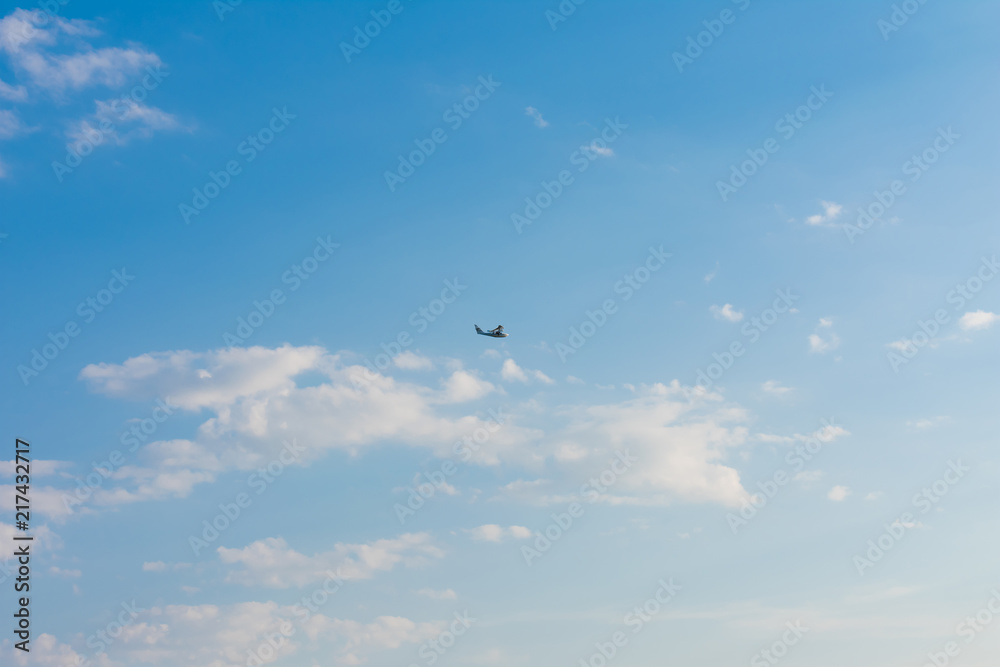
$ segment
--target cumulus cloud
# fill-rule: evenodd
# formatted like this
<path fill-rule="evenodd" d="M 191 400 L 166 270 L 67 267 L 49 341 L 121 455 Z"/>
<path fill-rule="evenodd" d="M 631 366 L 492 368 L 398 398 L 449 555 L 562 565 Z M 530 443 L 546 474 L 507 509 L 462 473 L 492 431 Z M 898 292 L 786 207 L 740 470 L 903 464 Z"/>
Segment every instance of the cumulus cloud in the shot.
<path fill-rule="evenodd" d="M 541 382 L 545 384 L 552 384 L 555 382 L 542 372 L 538 370 L 532 370 L 524 369 L 517 364 L 513 359 L 508 358 L 504 362 L 501 371 L 501 376 L 505 381 L 512 382 L 519 382 L 527 384 L 533 380 Z"/>
<path fill-rule="evenodd" d="M 525 527 L 513 525 L 505 528 L 496 524 L 487 524 L 466 531 L 470 536 L 473 541 L 499 543 L 509 539 L 526 539 L 532 537 L 532 531 Z"/>
<path fill-rule="evenodd" d="M 405 370 L 430 370 L 434 368 L 434 364 L 430 358 L 418 354 L 411 351 L 404 351 L 393 358 L 393 362 L 396 367 Z"/>
<path fill-rule="evenodd" d="M 741 311 L 736 311 L 731 304 L 728 303 L 721 307 L 714 305 L 710 306 L 710 310 L 716 319 L 732 322 L 740 322 L 743 318 L 745 314 Z"/>
<path fill-rule="evenodd" d="M 849 487 L 838 485 L 831 488 L 827 495 L 829 499 L 835 502 L 839 502 L 844 500 L 852 493 Z"/>
<path fill-rule="evenodd" d="M 460 370 L 453 373 L 445 382 L 447 402 L 460 403 L 479 399 L 495 390 L 494 385 L 487 381 L 481 379 L 474 374 L 464 370 Z"/>
<path fill-rule="evenodd" d="M 418 645 L 441 634 L 451 619 L 418 622 L 401 616 L 380 616 L 364 621 L 331 617 L 321 613 L 306 612 L 302 605 L 283 606 L 271 601 L 252 601 L 226 605 L 170 605 L 139 609 L 138 617 L 124 628 L 104 654 L 83 656 L 51 635 L 41 634 L 32 642 L 30 655 L 14 650 L 9 639 L 4 639 L 0 647 L 13 656 L 14 664 L 20 667 L 62 667 L 90 662 L 91 667 L 114 667 L 137 664 L 165 667 L 180 665 L 205 665 L 211 667 L 241 667 L 247 664 L 250 650 L 264 659 L 250 664 L 283 664 L 292 656 L 299 656 L 306 651 L 325 656 L 340 664 L 361 664 L 380 652 L 408 645 Z M 281 639 L 269 644 L 267 637 Z"/>
<path fill-rule="evenodd" d="M 210 413 L 189 439 L 152 442 L 138 451 L 135 464 L 122 467 L 95 493 L 91 507 L 188 495 L 195 485 L 211 481 L 228 470 L 253 470 L 276 461 L 284 443 L 300 452 L 289 465 L 307 465 L 333 449 L 359 455 L 367 447 L 382 444 L 424 448 L 440 458 L 454 456 L 453 445 L 478 433 L 488 434 L 468 459 L 476 465 L 510 465 L 537 471 L 550 464 L 568 477 L 600 474 L 619 450 L 627 450 L 641 462 L 623 475 L 601 502 L 661 504 L 680 501 L 737 505 L 747 497 L 738 473 L 726 460 L 749 441 L 749 415 L 741 407 L 724 404 L 720 395 L 693 391 L 675 382 L 630 388 L 629 400 L 597 404 L 565 405 L 550 413 L 537 403 L 523 404 L 513 413 L 490 406 L 476 407 L 475 397 L 487 397 L 494 389 L 472 371 L 460 369 L 427 385 L 406 382 L 348 363 L 344 354 L 330 354 L 320 348 L 283 346 L 278 348 L 233 348 L 200 353 L 185 351 L 143 354 L 120 363 L 88 365 L 80 374 L 94 391 L 123 398 L 146 399 L 161 395 L 184 411 Z M 524 370 L 511 360 L 502 373 L 508 381 L 545 380 L 535 371 Z M 309 371 L 309 386 L 299 386 L 295 377 Z"/>
<path fill-rule="evenodd" d="M 430 559 L 443 557 L 444 552 L 432 543 L 427 533 L 402 534 L 399 538 L 378 540 L 369 544 L 336 544 L 331 551 L 308 556 L 291 549 L 284 539 L 272 537 L 257 541 L 241 549 L 218 547 L 219 560 L 228 565 L 242 565 L 241 569 L 230 570 L 225 580 L 245 585 L 278 588 L 302 587 L 309 584 L 326 581 L 333 573 L 343 580 L 371 579 L 377 572 L 390 570 L 399 565 L 414 567 L 427 563 Z"/>
<path fill-rule="evenodd" d="M 829 201 L 821 201 L 820 203 L 823 210 L 822 214 L 818 214 L 807 217 L 805 223 L 811 226 L 827 226 L 841 214 L 843 210 L 843 206 Z"/>
<path fill-rule="evenodd" d="M 988 329 L 996 322 L 1000 319 L 1000 314 L 979 310 L 965 313 L 960 319 L 959 324 L 960 328 L 966 331 L 975 331 Z"/>
<path fill-rule="evenodd" d="M 832 329 L 833 323 L 831 319 L 823 318 L 819 321 L 814 333 L 810 335 L 808 339 L 810 352 L 816 354 L 825 354 L 838 348 L 841 342 L 839 337 Z"/>
<path fill-rule="evenodd" d="M 305 624 L 307 636 L 314 640 L 321 638 L 332 637 L 342 639 L 343 643 L 338 661 L 345 664 L 358 664 L 365 661 L 365 654 L 373 650 L 378 651 L 398 648 L 405 644 L 419 644 L 439 636 L 447 627 L 446 621 L 418 622 L 402 617 L 392 616 L 380 616 L 369 623 L 333 618 L 318 613 Z"/>
<path fill-rule="evenodd" d="M 67 665 L 77 665 L 84 664 L 88 659 L 90 667 L 109 667 L 110 663 L 106 655 L 90 658 L 78 653 L 68 644 L 60 643 L 52 634 L 42 633 L 36 637 L 30 646 L 30 654 L 14 648 L 10 639 L 4 639 L 0 646 L 4 653 L 10 656 L 15 666 L 22 667 L 63 667 Z"/>
<path fill-rule="evenodd" d="M 37 478 L 55 475 L 64 470 L 72 466 L 72 462 L 57 460 L 39 460 L 30 461 L 31 477 Z M 0 461 L 0 477 L 12 477 L 16 475 L 16 460 Z"/>

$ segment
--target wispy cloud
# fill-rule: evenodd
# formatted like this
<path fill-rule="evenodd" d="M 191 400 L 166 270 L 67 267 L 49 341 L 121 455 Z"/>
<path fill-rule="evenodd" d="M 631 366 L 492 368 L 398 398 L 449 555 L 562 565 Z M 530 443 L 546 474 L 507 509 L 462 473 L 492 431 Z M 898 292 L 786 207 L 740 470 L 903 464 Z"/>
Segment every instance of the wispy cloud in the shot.
<path fill-rule="evenodd" d="M 541 382 L 545 384 L 555 384 L 553 380 L 542 372 L 538 370 L 523 369 L 512 359 L 509 358 L 505 360 L 501 370 L 501 376 L 505 381 L 512 382 L 528 383 L 533 380 Z"/>
<path fill-rule="evenodd" d="M 610 147 L 599 145 L 596 140 L 589 145 L 579 147 L 583 151 L 592 153 L 598 156 L 607 158 L 614 156 L 614 151 Z"/>
<path fill-rule="evenodd" d="M 761 385 L 761 389 L 765 392 L 774 395 L 780 396 L 792 391 L 792 389 L 781 385 L 778 381 L 772 380 L 768 380 Z"/>
<path fill-rule="evenodd" d="M 717 276 L 720 266 L 719 262 L 716 262 L 715 267 L 711 272 L 704 277 L 704 282 L 709 283 Z"/>
<path fill-rule="evenodd" d="M 530 106 L 525 109 L 526 115 L 532 117 L 536 126 L 540 128 L 544 128 L 549 126 L 549 123 L 545 120 L 540 112 L 535 108 Z"/>
<path fill-rule="evenodd" d="M 525 527 L 513 525 L 506 528 L 496 524 L 487 524 L 466 531 L 474 541 L 499 543 L 509 539 L 526 539 L 532 537 L 532 531 Z"/>

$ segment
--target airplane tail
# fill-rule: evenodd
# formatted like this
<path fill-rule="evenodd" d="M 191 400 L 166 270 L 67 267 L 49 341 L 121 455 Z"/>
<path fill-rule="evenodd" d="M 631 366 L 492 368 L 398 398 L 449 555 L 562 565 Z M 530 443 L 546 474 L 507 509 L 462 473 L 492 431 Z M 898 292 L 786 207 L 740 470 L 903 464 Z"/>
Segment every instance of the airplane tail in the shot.
<path fill-rule="evenodd" d="M 485 333 L 478 325 L 474 325 L 477 332 L 478 333 L 482 334 Z"/>

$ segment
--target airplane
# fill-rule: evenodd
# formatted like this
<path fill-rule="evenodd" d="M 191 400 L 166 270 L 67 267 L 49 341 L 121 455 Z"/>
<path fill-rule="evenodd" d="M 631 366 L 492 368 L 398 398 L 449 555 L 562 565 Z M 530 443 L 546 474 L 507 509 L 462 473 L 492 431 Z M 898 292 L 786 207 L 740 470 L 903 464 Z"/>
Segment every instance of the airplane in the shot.
<path fill-rule="evenodd" d="M 504 338 L 509 336 L 509 334 L 503 332 L 503 325 L 498 325 L 495 329 L 487 331 L 482 330 L 477 324 L 475 327 L 477 334 L 483 335 L 496 338 Z"/>

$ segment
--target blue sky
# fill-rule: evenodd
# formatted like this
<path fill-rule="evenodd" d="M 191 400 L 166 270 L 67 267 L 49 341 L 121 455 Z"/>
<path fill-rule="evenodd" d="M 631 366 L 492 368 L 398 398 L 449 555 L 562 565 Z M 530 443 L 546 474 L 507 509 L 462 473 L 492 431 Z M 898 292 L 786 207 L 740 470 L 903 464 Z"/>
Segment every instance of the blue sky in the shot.
<path fill-rule="evenodd" d="M 16 436 L 32 445 L 32 653 L 24 654 L 7 634 L 1 649 L 19 665 L 592 665 L 925 665 L 991 666 L 998 647 L 995 415 L 1000 310 L 995 213 L 998 6 L 985 2 L 480 2 L 158 2 L 4 4 L 0 16 L 0 266 L 4 276 L 3 415 L 11 457 Z M 0 462 L 0 540 L 12 545 L 14 464 Z M 481 338 L 472 329 L 503 323 L 510 338 Z"/>

